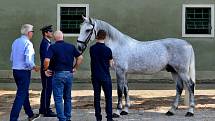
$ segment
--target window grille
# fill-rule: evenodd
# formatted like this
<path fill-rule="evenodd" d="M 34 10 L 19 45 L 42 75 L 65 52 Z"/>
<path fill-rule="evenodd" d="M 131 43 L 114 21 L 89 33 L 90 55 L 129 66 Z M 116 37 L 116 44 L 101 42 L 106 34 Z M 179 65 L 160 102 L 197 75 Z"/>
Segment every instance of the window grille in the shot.
<path fill-rule="evenodd" d="M 82 15 L 83 16 L 89 17 L 89 5 L 87 4 L 58 4 L 58 18 L 57 23 L 58 28 L 57 29 L 62 31 L 66 36 L 78 36 L 78 35 L 80 31 L 80 25 L 83 21 Z"/>
<path fill-rule="evenodd" d="M 185 30 L 186 34 L 211 34 L 211 28 L 212 30 L 211 23 L 211 8 L 186 8 L 186 28 Z"/>

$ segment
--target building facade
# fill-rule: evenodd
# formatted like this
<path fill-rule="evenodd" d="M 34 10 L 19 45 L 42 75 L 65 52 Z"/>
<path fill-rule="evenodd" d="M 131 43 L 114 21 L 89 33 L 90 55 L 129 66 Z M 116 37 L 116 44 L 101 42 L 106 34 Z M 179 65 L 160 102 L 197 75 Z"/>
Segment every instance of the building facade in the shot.
<path fill-rule="evenodd" d="M 57 0 L 21 0 L 17 1 L 7 0 L 1 0 L 0 9 L 0 70 L 3 70 L 0 75 L 4 75 L 4 71 L 11 71 L 11 66 L 9 60 L 12 41 L 20 36 L 20 28 L 22 24 L 28 23 L 34 25 L 35 34 L 32 41 L 36 52 L 36 63 L 39 64 L 39 45 L 42 38 L 40 29 L 42 26 L 52 24 L 54 29 L 55 30 L 59 29 L 63 31 L 65 35 L 65 40 L 76 45 L 76 41 L 78 34 L 81 21 L 81 15 L 89 16 L 90 17 L 103 20 L 109 23 L 125 34 L 140 41 L 148 41 L 166 38 L 178 38 L 186 40 L 192 44 L 195 52 L 197 76 L 197 80 L 201 80 L 201 78 L 207 79 L 213 79 L 215 74 L 215 52 L 214 21 L 215 14 L 214 11 L 215 0 L 131 0 Z M 86 50 L 84 54 L 84 63 L 81 65 L 79 73 L 86 71 L 90 71 L 90 65 L 89 54 Z M 89 77 L 89 72 L 87 72 L 87 73 Z M 197 75 L 201 75 L 201 77 Z"/>

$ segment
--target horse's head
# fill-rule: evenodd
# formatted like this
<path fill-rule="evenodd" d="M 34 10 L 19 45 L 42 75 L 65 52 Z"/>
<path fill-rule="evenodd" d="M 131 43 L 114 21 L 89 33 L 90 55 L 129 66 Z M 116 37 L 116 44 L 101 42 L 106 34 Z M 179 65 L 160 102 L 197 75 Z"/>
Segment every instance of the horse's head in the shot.
<path fill-rule="evenodd" d="M 83 52 L 86 48 L 90 41 L 90 40 L 94 40 L 96 35 L 95 24 L 91 19 L 92 18 L 87 18 L 83 16 L 84 22 L 81 24 L 80 33 L 78 37 L 77 42 L 78 50 L 82 52 L 83 54 Z"/>

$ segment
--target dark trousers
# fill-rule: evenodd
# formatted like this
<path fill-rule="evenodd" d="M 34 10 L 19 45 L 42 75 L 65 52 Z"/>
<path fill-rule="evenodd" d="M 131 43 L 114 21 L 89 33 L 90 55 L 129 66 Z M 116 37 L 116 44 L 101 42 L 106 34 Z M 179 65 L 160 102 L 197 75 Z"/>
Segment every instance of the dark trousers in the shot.
<path fill-rule="evenodd" d="M 96 79 L 92 80 L 93 87 L 94 91 L 94 101 L 95 115 L 97 120 L 102 120 L 101 109 L 100 103 L 101 95 L 101 86 L 104 92 L 105 98 L 105 102 L 106 104 L 105 109 L 107 116 L 107 120 L 113 119 L 112 118 L 112 84 L 111 80 L 104 80 L 106 81 L 99 80 L 94 80 Z"/>
<path fill-rule="evenodd" d="M 30 83 L 31 71 L 29 70 L 15 70 L 14 68 L 13 73 L 13 75 L 17 86 L 17 90 L 16 95 L 12 108 L 10 116 L 10 121 L 17 121 L 17 120 L 19 116 L 19 114 L 22 108 L 23 105 L 24 107 L 25 113 L 29 116 L 27 117 L 31 117 L 33 116 L 33 112 L 30 105 L 29 96 L 29 87 Z"/>
<path fill-rule="evenodd" d="M 51 112 L 50 104 L 51 100 L 52 88 L 52 77 L 46 77 L 45 73 L 42 69 L 41 71 L 41 75 L 42 89 L 40 101 L 40 106 L 39 113 L 42 114 L 47 114 Z"/>

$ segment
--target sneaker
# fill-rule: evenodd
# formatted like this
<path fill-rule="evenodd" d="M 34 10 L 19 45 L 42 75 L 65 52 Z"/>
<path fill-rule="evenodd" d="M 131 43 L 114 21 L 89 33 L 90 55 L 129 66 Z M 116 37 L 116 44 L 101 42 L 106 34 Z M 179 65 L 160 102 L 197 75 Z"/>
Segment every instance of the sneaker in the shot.
<path fill-rule="evenodd" d="M 28 121 L 33 121 L 38 118 L 39 118 L 39 114 L 34 114 L 33 116 L 28 118 Z"/>

